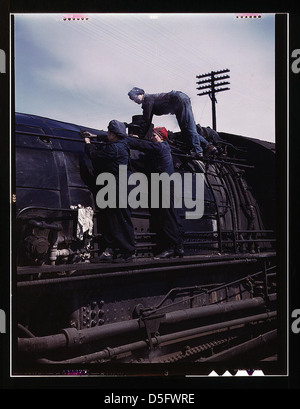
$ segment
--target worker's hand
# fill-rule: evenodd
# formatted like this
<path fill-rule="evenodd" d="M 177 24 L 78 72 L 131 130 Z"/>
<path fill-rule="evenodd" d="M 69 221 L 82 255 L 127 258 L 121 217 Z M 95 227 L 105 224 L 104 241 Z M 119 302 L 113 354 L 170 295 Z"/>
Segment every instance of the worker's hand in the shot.
<path fill-rule="evenodd" d="M 98 136 L 96 135 L 95 135 L 87 131 L 81 130 L 80 133 L 81 136 L 85 138 L 93 138 Z"/>
<path fill-rule="evenodd" d="M 84 140 L 86 144 L 87 144 L 91 143 L 89 138 L 87 137 L 85 137 Z"/>

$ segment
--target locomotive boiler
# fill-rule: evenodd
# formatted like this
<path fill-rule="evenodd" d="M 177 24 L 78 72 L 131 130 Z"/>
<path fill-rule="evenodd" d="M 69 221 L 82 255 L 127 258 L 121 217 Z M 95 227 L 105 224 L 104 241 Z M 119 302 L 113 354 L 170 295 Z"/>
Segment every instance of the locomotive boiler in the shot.
<path fill-rule="evenodd" d="M 95 199 L 95 177 L 90 163 L 84 152 L 84 144 L 79 131 L 83 129 L 100 135 L 103 131 L 32 115 L 17 113 L 15 117 L 14 162 L 12 177 L 13 201 L 12 239 L 14 256 L 12 265 L 14 341 L 15 350 L 14 371 L 18 374 L 33 368 L 36 373 L 46 373 L 56 366 L 65 368 L 80 364 L 89 366 L 91 372 L 111 372 L 112 365 L 118 365 L 116 371 L 130 373 L 131 369 L 160 373 L 165 371 L 160 364 L 169 364 L 169 371 L 183 363 L 198 363 L 193 369 L 198 373 L 216 362 L 233 362 L 237 359 L 253 360 L 255 365 L 278 354 L 277 321 L 275 148 L 273 143 L 221 132 L 215 143 L 219 150 L 219 155 L 196 160 L 189 156 L 180 133 L 168 132 L 176 173 L 202 173 L 204 180 L 204 215 L 199 219 L 186 219 L 184 205 L 179 211 L 184 233 L 185 257 L 163 260 L 154 258 L 157 251 L 156 232 L 149 209 L 133 209 L 132 214 L 136 244 L 136 259 L 126 264 L 94 263 L 93 259 L 105 249 L 101 234 L 101 223 Z M 143 161 L 137 151 L 131 151 L 132 171 L 142 171 Z M 135 117 L 127 130 L 134 129 Z"/>

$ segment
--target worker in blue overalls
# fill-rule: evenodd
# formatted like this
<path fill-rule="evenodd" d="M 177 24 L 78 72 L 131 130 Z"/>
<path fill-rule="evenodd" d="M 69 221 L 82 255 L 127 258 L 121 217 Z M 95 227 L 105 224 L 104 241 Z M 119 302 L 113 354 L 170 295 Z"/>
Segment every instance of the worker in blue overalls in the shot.
<path fill-rule="evenodd" d="M 160 258 L 164 259 L 176 256 L 183 257 L 184 253 L 182 238 L 183 234 L 181 222 L 176 208 L 174 208 L 174 198 L 172 192 L 170 195 L 170 205 L 166 208 L 161 205 L 162 199 L 162 192 L 160 192 L 160 203 L 159 208 L 150 209 L 151 217 L 156 227 L 157 235 L 157 241 L 160 251 L 156 258 Z M 171 176 L 174 172 L 173 159 L 171 154 L 171 150 L 168 141 L 168 132 L 166 128 L 162 127 L 157 127 L 153 129 L 151 139 L 149 140 L 133 137 L 127 137 L 128 144 L 131 149 L 139 150 L 146 153 L 145 161 L 147 161 L 149 173 L 166 173 Z"/>
<path fill-rule="evenodd" d="M 190 98 L 187 95 L 180 91 L 173 91 L 166 93 L 146 94 L 144 90 L 135 86 L 128 93 L 129 98 L 138 104 L 142 104 L 143 115 L 141 123 L 139 124 L 140 128 L 139 136 L 145 136 L 151 124 L 153 115 L 158 115 L 175 114 L 183 136 L 184 136 L 189 146 L 190 154 L 196 158 L 200 158 L 203 157 L 203 149 L 201 145 L 204 145 L 204 154 L 209 155 L 217 153 L 217 148 L 210 143 L 201 135 L 197 131 L 192 109 Z"/>
<path fill-rule="evenodd" d="M 106 249 L 96 261 L 105 262 L 128 262 L 132 260 L 135 253 L 135 241 L 134 230 L 131 218 L 131 210 L 129 206 L 125 208 L 118 206 L 118 199 L 116 208 L 107 207 L 99 210 L 100 224 L 101 231 L 106 245 Z M 125 124 L 116 120 L 113 120 L 109 122 L 107 135 L 102 135 L 97 139 L 105 142 L 98 147 L 90 143 L 90 137 L 94 137 L 97 135 L 93 135 L 88 132 L 82 132 L 86 144 L 85 150 L 92 162 L 94 168 L 94 172 L 97 176 L 105 171 L 114 175 L 117 183 L 115 192 L 119 191 L 118 185 L 119 165 L 126 165 L 130 173 L 130 152 L 126 137 L 126 128 Z"/>

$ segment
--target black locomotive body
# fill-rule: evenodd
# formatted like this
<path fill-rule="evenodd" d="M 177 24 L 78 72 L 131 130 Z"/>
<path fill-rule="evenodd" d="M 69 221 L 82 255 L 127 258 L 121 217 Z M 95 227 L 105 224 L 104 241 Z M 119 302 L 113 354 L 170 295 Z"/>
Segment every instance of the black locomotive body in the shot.
<path fill-rule="evenodd" d="M 125 264 L 92 263 L 93 258 L 102 251 L 101 222 L 95 200 L 95 179 L 90 164 L 84 153 L 84 144 L 79 132 L 82 127 L 32 115 L 16 114 L 15 133 L 15 151 L 13 243 L 13 305 L 16 347 L 15 372 L 20 373 L 35 364 L 41 373 L 50 365 L 90 364 L 102 368 L 112 363 L 146 363 L 187 362 L 210 363 L 251 355 L 255 363 L 267 355 L 277 356 L 276 288 L 275 173 L 275 153 L 274 144 L 236 135 L 221 133 L 217 143 L 221 155 L 197 161 L 186 155 L 180 133 L 169 134 L 175 170 L 181 174 L 202 172 L 205 182 L 204 201 L 204 214 L 201 219 L 189 220 L 185 218 L 186 208 L 179 209 L 184 232 L 185 257 L 165 260 L 156 259 L 156 233 L 151 224 L 151 212 L 147 209 L 133 209 L 132 218 L 135 230 L 137 252 L 135 260 Z M 82 231 L 79 216 L 87 209 L 92 211 L 92 230 Z M 131 151 L 133 170 L 140 170 L 140 158 L 136 151 Z M 83 128 L 95 134 L 100 131 Z"/>

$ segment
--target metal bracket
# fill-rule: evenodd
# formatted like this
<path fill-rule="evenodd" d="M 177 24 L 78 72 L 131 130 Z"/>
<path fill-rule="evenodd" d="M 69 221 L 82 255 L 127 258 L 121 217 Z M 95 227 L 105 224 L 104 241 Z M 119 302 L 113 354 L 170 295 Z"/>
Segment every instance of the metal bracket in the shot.
<path fill-rule="evenodd" d="M 154 350 L 154 346 L 152 340 L 152 335 L 156 335 L 155 336 L 159 334 L 158 331 L 161 323 L 165 316 L 165 314 L 159 314 L 161 315 L 156 315 L 145 317 L 141 317 L 141 319 L 145 327 L 148 339 L 150 350 Z"/>
<path fill-rule="evenodd" d="M 149 344 L 150 350 L 154 350 L 154 346 L 152 340 L 152 336 L 154 335 L 155 336 L 159 335 L 158 331 L 161 323 L 164 319 L 165 318 L 165 314 L 153 314 L 148 315 L 144 311 L 144 307 L 140 304 L 138 304 L 135 308 L 135 315 L 139 316 L 140 328 L 145 327 Z"/>

